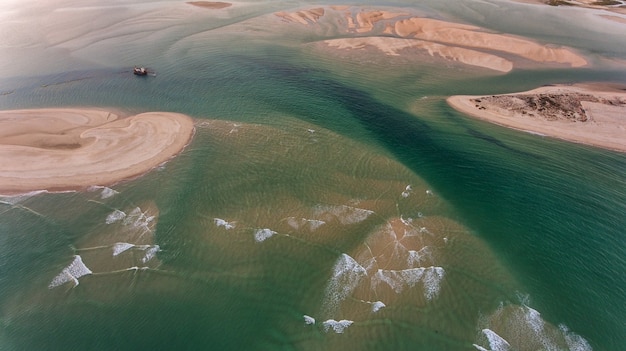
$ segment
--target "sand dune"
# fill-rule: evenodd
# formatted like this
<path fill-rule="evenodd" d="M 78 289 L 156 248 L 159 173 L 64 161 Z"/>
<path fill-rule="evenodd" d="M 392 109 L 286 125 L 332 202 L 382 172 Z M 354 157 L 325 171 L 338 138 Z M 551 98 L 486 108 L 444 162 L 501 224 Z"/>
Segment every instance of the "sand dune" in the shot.
<path fill-rule="evenodd" d="M 143 174 L 181 151 L 188 143 L 194 132 L 194 121 L 183 114 L 156 112 L 145 113 L 124 118 L 107 111 L 79 109 L 39 109 L 39 110 L 0 111 L 0 194 L 12 194 L 40 190 L 77 190 L 93 185 L 108 185 Z"/>
<path fill-rule="evenodd" d="M 570 141 L 618 151 L 626 152 L 626 91 L 612 87 L 588 84 L 569 86 L 548 86 L 521 93 L 486 96 L 451 96 L 447 101 L 454 108 L 469 115 L 504 126 Z"/>

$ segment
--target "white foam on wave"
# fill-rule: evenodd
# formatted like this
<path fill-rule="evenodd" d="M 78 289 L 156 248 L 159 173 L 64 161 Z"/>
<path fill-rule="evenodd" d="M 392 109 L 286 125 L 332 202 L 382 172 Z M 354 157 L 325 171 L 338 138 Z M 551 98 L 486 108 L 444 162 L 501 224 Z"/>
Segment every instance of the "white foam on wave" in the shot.
<path fill-rule="evenodd" d="M 59 286 L 71 281 L 73 281 L 76 287 L 79 284 L 78 279 L 84 275 L 88 275 L 93 273 L 83 262 L 81 256 L 75 254 L 73 262 L 63 269 L 61 273 L 54 278 L 50 283 L 48 287 L 51 289 Z"/>
<path fill-rule="evenodd" d="M 0 203 L 2 203 L 8 205 L 15 205 L 28 199 L 34 196 L 44 193 L 48 193 L 48 191 L 44 190 L 37 190 L 39 191 L 34 191 L 26 193 L 15 195 L 0 195 Z"/>
<path fill-rule="evenodd" d="M 108 215 L 105 221 L 106 224 L 111 224 L 119 221 L 125 218 L 127 214 L 122 211 L 116 209 L 111 213 Z"/>
<path fill-rule="evenodd" d="M 106 199 L 111 197 L 119 193 L 119 192 L 107 187 L 104 187 L 100 195 L 101 200 L 102 199 Z"/>
<path fill-rule="evenodd" d="M 355 224 L 364 221 L 371 215 L 375 212 L 370 210 L 344 205 L 340 205 L 338 206 L 318 206 L 316 209 L 316 215 L 320 217 L 327 217 L 336 218 L 342 225 L 346 225 Z"/>
<path fill-rule="evenodd" d="M 412 250 L 408 250 L 407 265 L 411 268 L 419 267 L 424 260 L 428 259 L 432 260 L 432 255 L 430 247 L 426 246 L 418 251 Z"/>
<path fill-rule="evenodd" d="M 556 344 L 552 337 L 545 333 L 545 322 L 538 311 L 525 305 L 521 306 L 517 307 L 511 317 L 515 321 L 517 328 L 531 332 L 534 340 L 542 345 L 542 349 L 549 351 L 556 351 L 560 349 Z M 525 298 L 528 302 L 528 297 Z M 498 309 L 501 311 L 502 307 Z"/>
<path fill-rule="evenodd" d="M 224 227 L 224 229 L 229 230 L 235 228 L 235 223 L 233 222 L 228 222 L 225 220 L 218 218 L 214 218 L 214 222 L 217 227 Z"/>
<path fill-rule="evenodd" d="M 386 307 L 386 306 L 383 302 L 379 301 L 375 301 L 377 302 L 372 303 L 372 312 L 375 313 L 379 311 L 381 309 Z"/>
<path fill-rule="evenodd" d="M 411 224 L 413 224 L 413 219 L 411 218 L 407 218 L 409 219 L 403 221 L 404 224 L 411 227 L 411 229 L 409 230 L 405 230 L 404 235 L 406 237 L 421 237 L 425 234 L 430 235 L 428 236 L 433 236 L 434 234 L 425 227 L 415 227 Z M 419 212 L 417 217 L 423 217 L 423 213 Z"/>
<path fill-rule="evenodd" d="M 544 330 L 545 323 L 541 317 L 539 312 L 527 306 L 523 306 L 525 314 L 525 321 L 527 325 L 531 327 L 531 328 L 537 336 L 541 336 L 543 334 Z"/>
<path fill-rule="evenodd" d="M 562 324 L 558 326 L 565 338 L 569 351 L 592 351 L 591 345 L 582 337 L 570 331 L 565 325 Z"/>
<path fill-rule="evenodd" d="M 347 328 L 353 324 L 354 322 L 350 320 L 343 320 L 337 321 L 333 319 L 331 319 L 324 321 L 323 324 L 325 332 L 327 332 L 331 329 L 336 333 L 340 334 L 344 332 Z"/>
<path fill-rule="evenodd" d="M 136 246 L 133 244 L 128 243 L 124 242 L 114 243 L 112 250 L 113 248 L 113 256 L 117 256 L 122 253 Z"/>
<path fill-rule="evenodd" d="M 317 229 L 327 222 L 320 220 L 309 219 L 303 218 L 287 217 L 287 224 L 291 227 L 296 230 L 307 230 L 311 232 L 315 231 Z"/>
<path fill-rule="evenodd" d="M 111 197 L 117 194 L 119 194 L 120 193 L 108 187 L 104 186 L 91 186 L 86 190 L 90 192 L 101 191 L 100 196 L 101 199 L 106 199 Z"/>
<path fill-rule="evenodd" d="M 511 346 L 506 340 L 490 329 L 483 329 L 482 332 L 487 338 L 489 343 L 489 346 L 492 351 L 507 351 L 511 350 Z"/>
<path fill-rule="evenodd" d="M 573 351 L 591 351 L 592 349 L 588 342 L 583 338 L 575 333 L 571 333 L 565 325 L 559 325 L 560 335 L 556 334 L 552 326 L 543 320 L 540 313 L 538 311 L 523 304 L 519 306 L 515 305 L 506 305 L 501 303 L 499 307 L 494 314 L 495 319 L 505 321 L 509 326 L 510 331 L 515 331 L 524 334 L 527 340 L 510 339 L 515 343 L 508 348 L 515 349 L 527 343 L 531 343 L 535 345 L 540 344 L 540 349 L 547 351 L 560 351 L 564 350 Z M 502 338 L 490 329 L 483 329 L 483 332 L 489 341 L 491 349 L 495 351 L 500 350 L 510 350 L 502 345 L 501 340 Z M 526 303 L 530 301 L 528 295 L 521 295 L 519 299 Z M 508 333 L 504 336 L 513 336 Z"/>
<path fill-rule="evenodd" d="M 146 263 L 153 259 L 160 250 L 160 246 L 158 245 L 152 245 L 154 246 L 149 246 L 146 248 L 144 257 L 142 259 L 142 263 Z"/>
<path fill-rule="evenodd" d="M 413 219 L 409 217 L 410 218 L 405 219 L 404 220 L 403 215 L 400 216 L 400 221 L 406 226 L 412 226 L 413 220 Z"/>
<path fill-rule="evenodd" d="M 430 300 L 438 295 L 441 286 L 441 282 L 444 276 L 445 272 L 442 267 L 431 267 L 425 269 L 425 273 L 423 277 L 423 282 L 425 291 L 425 295 L 428 300 Z"/>
<path fill-rule="evenodd" d="M 405 198 L 406 198 L 411 194 L 412 190 L 413 190 L 411 185 L 407 185 L 405 189 L 401 194 L 402 197 Z"/>
<path fill-rule="evenodd" d="M 315 320 L 313 317 L 307 315 L 303 315 L 304 321 L 306 325 L 311 325 L 315 324 L 316 321 Z"/>
<path fill-rule="evenodd" d="M 391 287 L 396 293 L 401 293 L 406 287 L 411 288 L 421 281 L 424 287 L 424 296 L 429 300 L 435 298 L 438 294 L 440 290 L 440 286 L 445 274 L 445 270 L 441 267 L 432 266 L 426 267 L 413 268 L 402 270 L 387 270 L 379 269 L 373 277 L 371 283 L 373 290 L 381 283 L 385 283 Z"/>
<path fill-rule="evenodd" d="M 339 302 L 343 300 L 351 294 L 360 282 L 362 278 L 368 275 L 364 267 L 363 267 L 350 256 L 346 254 L 342 254 L 338 259 L 334 267 L 332 276 L 327 285 L 325 293 L 325 300 L 324 307 L 327 312 L 331 312 L 338 307 Z"/>
<path fill-rule="evenodd" d="M 254 234 L 255 240 L 257 242 L 262 242 L 278 233 L 269 229 L 265 228 L 266 229 L 260 229 L 256 230 Z"/>
<path fill-rule="evenodd" d="M 145 229 L 149 231 L 148 227 L 155 218 L 155 216 L 150 216 L 146 213 L 142 212 L 142 210 L 138 207 L 134 208 L 123 220 L 123 224 L 127 226 L 129 225 L 133 227 L 140 227 Z"/>

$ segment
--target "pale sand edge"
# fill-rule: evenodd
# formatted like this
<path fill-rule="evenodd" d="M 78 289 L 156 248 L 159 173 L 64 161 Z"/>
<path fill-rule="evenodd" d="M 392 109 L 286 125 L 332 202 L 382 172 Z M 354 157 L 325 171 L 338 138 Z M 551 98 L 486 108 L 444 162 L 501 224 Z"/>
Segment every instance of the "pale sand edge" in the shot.
<path fill-rule="evenodd" d="M 126 128 L 130 129 L 131 125 L 144 123 L 151 123 L 152 132 L 159 136 L 156 140 L 163 141 L 163 145 L 142 145 L 144 151 L 138 151 L 137 144 L 126 145 L 132 149 L 115 149 L 119 153 L 133 153 L 133 158 L 126 158 L 127 164 L 120 165 L 117 158 L 112 157 L 105 162 L 92 163 L 80 171 L 76 171 L 81 165 L 69 164 L 65 166 L 75 172 L 68 176 L 61 176 L 49 177 L 44 170 L 31 171 L 31 177 L 24 174 L 24 178 L 3 175 L 0 169 L 0 194 L 8 196 L 41 191 L 58 192 L 83 190 L 91 186 L 109 186 L 139 177 L 168 161 L 184 150 L 190 143 L 195 133 L 195 121 L 190 117 L 179 113 L 161 112 L 149 112 L 118 119 L 102 125 L 88 128 L 87 132 L 91 133 L 95 130 L 102 128 L 107 134 L 106 125 L 114 123 L 119 124 L 123 122 L 127 124 Z M 0 111 L 0 118 L 2 114 L 27 112 L 40 115 L 50 115 L 66 113 L 90 114 L 93 110 L 87 109 L 38 109 L 29 110 Z M 80 148 L 77 156 L 85 158 L 91 155 L 80 154 Z M 116 170 L 112 171 L 108 167 L 115 163 Z M 14 146 L 0 145 L 0 151 L 4 148 Z M 161 138 L 168 133 L 170 138 Z M 172 133 L 174 129 L 178 129 L 179 133 Z M 151 141 L 156 138 L 152 134 Z M 120 129 L 117 124 L 114 129 Z M 153 121 L 146 121 L 147 117 Z M 148 158 L 141 159 L 142 155 Z M 11 162 L 10 159 L 2 162 Z M 58 168 L 58 163 L 53 166 Z M 30 172 L 27 168 L 24 172 Z"/>
<path fill-rule="evenodd" d="M 446 101 L 451 107 L 460 112 L 475 118 L 505 127 L 575 143 L 583 144 L 615 151 L 626 152 L 626 130 L 616 131 L 613 125 L 606 126 L 591 125 L 582 127 L 590 127 L 594 130 L 580 131 L 582 123 L 566 122 L 554 122 L 535 119 L 519 114 L 508 116 L 493 111 L 477 109 L 471 99 L 479 99 L 488 95 L 457 95 L 448 97 Z M 626 96 L 624 92 L 619 93 L 615 92 L 605 91 L 601 85 L 590 84 L 586 85 L 581 84 L 577 86 L 553 86 L 543 87 L 524 92 L 494 95 L 499 96 L 526 94 L 534 94 L 566 91 L 590 94 L 599 97 L 621 94 Z M 606 134 L 615 134 L 624 135 L 620 143 L 605 139 Z M 611 118 L 615 119 L 615 116 L 611 117 L 606 114 L 605 119 Z M 626 108 L 622 108 L 626 117 Z M 606 85 L 605 88 L 611 89 L 610 85 Z M 616 125 L 620 121 L 615 120 Z"/>

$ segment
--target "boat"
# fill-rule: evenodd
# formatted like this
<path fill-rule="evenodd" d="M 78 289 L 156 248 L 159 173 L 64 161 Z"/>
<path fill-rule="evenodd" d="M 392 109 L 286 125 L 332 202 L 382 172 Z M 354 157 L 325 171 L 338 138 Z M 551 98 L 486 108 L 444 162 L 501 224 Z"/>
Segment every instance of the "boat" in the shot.
<path fill-rule="evenodd" d="M 147 75 L 148 73 L 147 69 L 143 67 L 134 67 L 133 72 L 133 74 L 141 76 Z"/>

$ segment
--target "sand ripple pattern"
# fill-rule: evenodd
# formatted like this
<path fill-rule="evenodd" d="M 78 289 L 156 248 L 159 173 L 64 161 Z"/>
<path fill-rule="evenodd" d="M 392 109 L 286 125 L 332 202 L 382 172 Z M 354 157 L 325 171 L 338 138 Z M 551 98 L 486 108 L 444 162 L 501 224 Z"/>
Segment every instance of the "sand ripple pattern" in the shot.
<path fill-rule="evenodd" d="M 43 109 L 35 110 L 0 111 L 0 193 L 18 193 L 36 190 L 74 190 L 96 185 L 112 184 L 144 173 L 166 161 L 179 152 L 187 145 L 194 132 L 193 120 L 185 115 L 173 113 L 151 112 L 123 118 L 108 111 L 72 109 Z"/>

